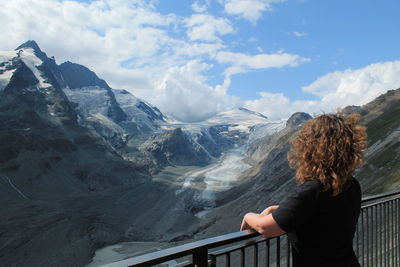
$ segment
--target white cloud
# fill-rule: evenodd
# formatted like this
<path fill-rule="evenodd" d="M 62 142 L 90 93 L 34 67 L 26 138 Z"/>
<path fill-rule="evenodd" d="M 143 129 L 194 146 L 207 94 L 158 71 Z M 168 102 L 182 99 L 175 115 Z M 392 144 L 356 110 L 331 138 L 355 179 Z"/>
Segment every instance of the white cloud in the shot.
<path fill-rule="evenodd" d="M 289 117 L 295 112 L 307 112 L 312 114 L 315 112 L 321 112 L 321 110 L 318 110 L 319 106 L 319 101 L 292 101 L 286 96 L 281 93 L 259 92 L 260 98 L 253 100 L 249 100 L 244 103 L 245 107 L 251 110 L 257 111 L 261 113 L 266 115 L 269 119 L 276 120 Z"/>
<path fill-rule="evenodd" d="M 346 106 L 347 105 L 361 105 L 367 103 L 388 90 L 392 89 L 396 89 L 400 87 L 400 61 L 375 63 L 359 69 L 354 70 L 350 69 L 343 71 L 338 71 L 324 75 L 309 85 L 303 87 L 303 90 L 321 97 L 321 105 L 333 108 Z"/>
<path fill-rule="evenodd" d="M 191 41 L 196 41 L 198 40 L 203 41 L 207 41 L 216 42 L 220 41 L 219 35 L 225 35 L 234 32 L 234 28 L 231 24 L 230 21 L 224 18 L 217 18 L 212 15 L 208 14 L 193 14 L 191 17 L 185 20 L 185 24 L 188 29 L 187 34 Z"/>
<path fill-rule="evenodd" d="M 205 12 L 209 7 L 209 0 L 207 0 L 203 3 L 205 4 L 201 4 L 199 1 L 195 1 L 192 5 L 192 10 L 196 12 L 201 13 Z"/>
<path fill-rule="evenodd" d="M 252 70 L 258 69 L 275 68 L 279 68 L 287 66 L 293 67 L 303 63 L 307 62 L 311 59 L 301 57 L 297 55 L 284 53 L 270 54 L 265 54 L 249 55 L 241 53 L 236 53 L 223 51 L 219 51 L 217 55 L 216 60 L 221 63 L 225 63 L 232 64 L 232 66 L 225 70 L 225 74 L 229 76 L 235 74 Z"/>
<path fill-rule="evenodd" d="M 308 35 L 307 33 L 302 31 L 303 32 L 295 31 L 291 31 L 293 32 L 288 32 L 289 35 L 292 35 L 298 37 L 304 37 Z"/>
<path fill-rule="evenodd" d="M 286 96 L 280 93 L 276 94 L 265 92 L 260 92 L 260 99 L 245 101 L 245 107 L 262 113 L 273 119 L 287 118 L 296 111 L 300 111 L 307 112 L 311 114 L 318 114 L 322 112 L 335 112 L 338 108 L 342 108 L 348 105 L 362 105 L 371 101 L 381 94 L 388 90 L 400 88 L 400 61 L 393 61 L 391 62 L 375 63 L 359 69 L 354 70 L 350 69 L 343 71 L 338 71 L 326 74 L 309 85 L 303 87 L 303 91 L 319 96 L 319 100 L 304 100 L 292 101 Z"/>
<path fill-rule="evenodd" d="M 236 15 L 247 20 L 248 20 L 254 24 L 261 18 L 264 11 L 272 11 L 272 4 L 277 3 L 283 2 L 286 0 L 219 0 L 224 6 L 225 12 L 231 15 Z"/>
<path fill-rule="evenodd" d="M 169 68 L 162 79 L 157 85 L 151 102 L 160 107 L 162 111 L 172 115 L 179 120 L 184 121 L 200 121 L 208 118 L 216 113 L 239 105 L 240 101 L 239 98 L 227 95 L 224 91 L 207 85 L 207 79 L 202 73 L 210 68 L 210 65 L 196 61 L 189 61 L 185 66 Z"/>

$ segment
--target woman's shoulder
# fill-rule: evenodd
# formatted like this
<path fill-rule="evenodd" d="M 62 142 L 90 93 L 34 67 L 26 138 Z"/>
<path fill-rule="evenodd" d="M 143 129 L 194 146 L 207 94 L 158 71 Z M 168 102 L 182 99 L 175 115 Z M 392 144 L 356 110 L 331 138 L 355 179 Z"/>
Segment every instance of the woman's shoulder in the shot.
<path fill-rule="evenodd" d="M 310 181 L 305 181 L 304 183 L 297 185 L 294 195 L 301 196 L 317 196 L 317 194 L 321 191 L 322 187 L 320 182 L 316 180 L 308 180 Z"/>
<path fill-rule="evenodd" d="M 320 190 L 322 186 L 320 182 L 317 180 L 308 180 L 310 181 L 305 181 L 305 182 L 299 185 L 298 184 L 298 188 L 301 190 L 310 191 Z"/>

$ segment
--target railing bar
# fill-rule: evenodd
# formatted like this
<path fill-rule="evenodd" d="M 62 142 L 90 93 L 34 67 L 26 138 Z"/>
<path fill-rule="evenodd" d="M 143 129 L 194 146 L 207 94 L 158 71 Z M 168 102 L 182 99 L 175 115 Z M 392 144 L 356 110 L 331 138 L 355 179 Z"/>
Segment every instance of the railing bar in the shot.
<path fill-rule="evenodd" d="M 380 206 L 380 240 L 380 252 L 381 265 L 379 266 L 384 266 L 383 258 L 384 252 L 383 254 L 384 248 L 384 235 L 383 237 L 384 231 L 384 220 L 383 216 L 384 216 L 383 212 L 384 206 L 383 204 L 379 204 Z"/>
<path fill-rule="evenodd" d="M 187 244 L 158 251 L 128 259 L 120 261 L 115 263 L 115 265 L 132 266 L 142 264 L 153 265 L 161 263 L 170 260 L 185 256 L 191 255 L 193 251 L 199 248 L 205 248 L 209 249 L 244 240 L 255 237 L 260 235 L 259 233 L 250 231 L 242 231 L 205 239 L 197 241 Z"/>
<path fill-rule="evenodd" d="M 388 202 L 388 206 L 389 214 L 388 212 L 389 224 L 389 230 L 388 228 L 389 236 L 388 242 L 389 246 L 389 258 L 388 256 L 389 262 L 390 267 L 392 262 L 393 264 L 392 258 L 391 260 L 392 254 L 392 249 L 393 245 L 392 240 L 392 207 L 391 202 Z"/>
<path fill-rule="evenodd" d="M 379 207 L 377 206 L 375 206 L 375 211 L 374 215 L 375 223 L 375 266 L 378 266 L 379 253 L 379 249 L 378 242 L 379 244 L 378 233 L 379 228 L 378 219 L 378 213 Z"/>
<path fill-rule="evenodd" d="M 364 255 L 365 246 L 364 241 L 365 237 L 364 233 L 362 236 L 362 240 L 361 249 L 362 251 L 361 256 L 362 266 L 365 266 L 365 262 L 364 258 L 365 254 Z M 364 232 L 365 234 L 364 225 L 364 209 L 362 209 L 361 212 L 361 222 L 362 230 L 361 230 L 363 234 Z"/>
<path fill-rule="evenodd" d="M 210 255 L 211 261 L 210 267 L 215 267 L 216 265 L 216 256 Z"/>
<path fill-rule="evenodd" d="M 375 206 L 382 203 L 388 203 L 388 202 L 393 200 L 400 199 L 400 196 L 396 196 L 383 200 L 374 202 L 370 204 L 363 205 L 361 208 L 363 209 L 373 206 Z"/>
<path fill-rule="evenodd" d="M 226 267 L 230 267 L 230 253 L 229 251 L 226 255 L 225 253 L 225 265 Z"/>
<path fill-rule="evenodd" d="M 374 244 L 374 231 L 373 214 L 373 207 L 371 207 L 370 210 L 371 213 L 370 216 L 371 217 L 370 220 L 371 225 L 370 226 L 371 229 L 370 234 L 370 248 L 371 266 L 376 266 L 373 264 L 374 260 L 374 256 L 373 252 Z"/>
<path fill-rule="evenodd" d="M 373 220 L 373 207 L 372 207 L 370 208 L 369 209 L 370 213 L 369 211 L 370 231 L 369 229 L 368 233 L 370 237 L 370 241 L 369 252 L 370 259 L 369 261 L 372 267 L 373 265 L 374 267 L 373 263 L 373 246 L 374 242 L 373 237 L 373 231 L 374 227 Z"/>
<path fill-rule="evenodd" d="M 398 225 L 397 216 L 397 211 L 398 213 L 397 206 L 397 201 L 394 201 L 393 206 L 394 204 L 394 212 L 393 216 L 394 220 L 394 230 L 393 234 L 394 246 L 394 256 L 395 262 L 394 260 L 394 265 L 396 265 L 398 257 L 399 257 L 397 251 L 397 245 L 398 247 L 397 240 L 397 223 Z"/>
<path fill-rule="evenodd" d="M 360 254 L 359 256 L 359 221 L 357 221 L 356 228 L 356 254 L 359 259 Z"/>
<path fill-rule="evenodd" d="M 397 191 L 393 191 L 385 193 L 375 195 L 371 196 L 364 197 L 362 198 L 362 202 L 367 202 L 369 201 L 383 198 L 395 195 L 400 194 L 400 190 L 395 190 Z"/>
<path fill-rule="evenodd" d="M 391 224 L 390 207 L 390 202 L 388 202 L 387 205 L 387 212 L 388 210 L 387 219 L 387 231 L 388 237 L 387 241 L 388 247 L 387 255 L 388 265 L 391 266 L 391 255 L 390 251 L 391 245 L 391 234 L 390 236 L 391 227 L 390 222 Z"/>
<path fill-rule="evenodd" d="M 266 243 L 266 267 L 269 267 L 270 265 L 270 240 L 268 240 L 270 239 L 266 240 L 265 245 Z"/>
<path fill-rule="evenodd" d="M 383 215 L 382 217 L 383 221 L 382 225 L 383 247 L 383 252 L 382 256 L 384 265 L 382 266 L 387 266 L 386 255 L 386 221 L 386 205 L 384 202 L 382 205 Z"/>
<path fill-rule="evenodd" d="M 372 262 L 371 262 L 373 266 L 376 266 L 376 257 L 375 248 L 376 240 L 375 236 L 376 232 L 376 223 L 374 219 L 375 218 L 375 214 L 376 206 L 375 206 L 371 208 L 371 244 L 371 250 Z M 375 261 L 375 265 L 374 263 Z"/>
<path fill-rule="evenodd" d="M 242 252 L 240 253 L 241 259 L 241 267 L 245 267 L 245 248 L 241 248 L 240 251 Z"/>
<path fill-rule="evenodd" d="M 388 206 L 386 202 L 385 205 L 385 233 L 386 237 L 385 244 L 385 266 L 389 266 L 389 265 L 388 256 L 387 258 L 389 248 L 388 243 L 389 238 L 388 227 Z"/>
<path fill-rule="evenodd" d="M 291 250 L 289 237 L 287 236 L 286 235 L 287 249 L 287 253 L 286 257 L 287 265 L 285 266 L 290 267 L 290 250 Z"/>
<path fill-rule="evenodd" d="M 392 206 L 390 202 L 388 202 L 388 232 L 389 236 L 388 241 L 389 248 L 388 252 L 389 266 L 391 266 L 392 259 L 391 261 L 392 252 L 391 254 L 392 249 L 391 249 L 393 245 L 392 242 L 392 238 L 391 234 L 392 228 L 392 209 L 391 205 Z"/>
<path fill-rule="evenodd" d="M 397 258 L 399 261 L 400 264 L 400 199 L 398 199 L 396 200 L 397 204 L 397 254 Z"/>
<path fill-rule="evenodd" d="M 276 258 L 277 266 L 278 267 L 280 267 L 280 236 L 277 237 L 276 247 L 276 251 L 277 255 L 276 253 L 277 259 Z"/>
<path fill-rule="evenodd" d="M 182 262 L 175 265 L 172 266 L 174 267 L 189 267 L 193 266 L 193 263 L 189 261 L 184 261 L 186 262 Z"/>
<path fill-rule="evenodd" d="M 369 213 L 369 209 L 371 208 L 366 208 L 366 241 L 367 255 L 367 265 L 369 265 L 370 261 L 370 235 L 369 220 L 370 218 Z"/>
<path fill-rule="evenodd" d="M 258 244 L 256 244 L 258 243 L 254 244 L 254 267 L 258 267 Z"/>
<path fill-rule="evenodd" d="M 370 237 L 370 244 L 369 248 L 370 262 L 371 266 L 375 266 L 373 264 L 373 243 L 374 245 L 373 236 L 373 230 L 374 226 L 373 221 L 373 207 L 372 207 L 368 210 L 370 211 L 369 213 L 370 219 L 369 217 L 370 225 L 369 235 Z"/>
<path fill-rule="evenodd" d="M 254 239 L 249 240 L 243 243 L 242 243 L 224 248 L 216 251 L 211 252 L 210 255 L 213 255 L 218 256 L 223 255 L 229 252 L 233 252 L 239 250 L 239 249 L 248 247 L 252 246 L 256 243 L 259 243 L 264 241 L 268 239 L 268 237 L 264 236 L 259 236 Z"/>
<path fill-rule="evenodd" d="M 395 205 L 394 201 L 391 201 L 391 222 L 392 220 L 391 227 L 392 232 L 391 236 L 392 246 L 391 252 L 392 256 L 392 265 L 395 266 L 395 238 L 394 240 L 395 234 L 395 227 L 394 212 L 395 214 L 394 203 Z"/>
<path fill-rule="evenodd" d="M 391 262 L 390 255 L 390 251 L 391 243 L 390 245 L 391 240 L 390 233 L 390 218 L 391 220 L 390 213 L 390 204 L 389 202 L 385 205 L 387 205 L 386 210 L 387 208 L 387 216 L 386 214 L 387 220 L 387 230 L 386 228 L 387 236 L 387 241 L 386 239 L 387 247 L 386 260 L 388 261 L 388 265 L 389 267 Z"/>
<path fill-rule="evenodd" d="M 400 264 L 400 199 L 397 199 L 396 201 L 397 219 L 397 251 L 397 258 Z"/>
<path fill-rule="evenodd" d="M 193 259 L 193 263 L 195 266 L 202 267 L 206 267 L 208 264 L 208 251 L 206 247 L 201 247 L 203 248 L 199 248 L 193 251 L 192 257 Z"/>

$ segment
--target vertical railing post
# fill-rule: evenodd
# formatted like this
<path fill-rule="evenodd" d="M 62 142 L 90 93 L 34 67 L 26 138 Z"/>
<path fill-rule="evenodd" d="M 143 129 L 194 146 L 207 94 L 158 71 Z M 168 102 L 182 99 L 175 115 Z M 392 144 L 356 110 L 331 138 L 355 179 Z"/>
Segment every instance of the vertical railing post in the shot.
<path fill-rule="evenodd" d="M 398 251 L 397 259 L 399 262 L 400 264 L 400 199 L 397 199 L 396 202 L 397 218 L 397 240 L 397 253 Z"/>
<path fill-rule="evenodd" d="M 196 267 L 208 267 L 208 249 L 204 247 L 203 247 L 196 249 L 193 253 L 193 265 Z"/>
<path fill-rule="evenodd" d="M 397 218 L 397 240 L 397 250 L 398 252 L 397 259 L 399 262 L 400 264 L 400 199 L 397 199 L 396 202 Z"/>
<path fill-rule="evenodd" d="M 216 267 L 216 256 L 212 255 L 211 256 L 209 263 L 209 267 Z"/>

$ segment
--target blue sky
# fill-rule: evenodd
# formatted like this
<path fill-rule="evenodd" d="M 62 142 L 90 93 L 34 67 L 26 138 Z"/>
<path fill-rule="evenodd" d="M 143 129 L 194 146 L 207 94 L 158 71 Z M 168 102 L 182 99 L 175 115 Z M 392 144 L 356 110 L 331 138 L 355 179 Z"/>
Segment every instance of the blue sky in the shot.
<path fill-rule="evenodd" d="M 30 1 L 26 0 L 0 1 L 3 7 L 0 11 L 1 23 L 0 50 L 12 49 L 28 39 L 34 39 L 48 55 L 54 55 L 59 63 L 68 60 L 88 66 L 115 88 L 123 88 L 159 107 L 163 112 L 185 121 L 196 121 L 204 119 L 218 112 L 241 106 L 263 113 L 273 119 L 286 118 L 296 111 L 303 111 L 311 113 L 328 112 L 349 104 L 363 105 L 387 90 L 400 87 L 400 38 L 399 34 L 400 24 L 397 14 L 400 9 L 400 1 L 394 0 L 373 1 L 313 0 L 167 0 L 152 1 L 134 0 L 58 1 L 54 0 Z M 29 1 L 30 9 L 24 8 Z"/>

